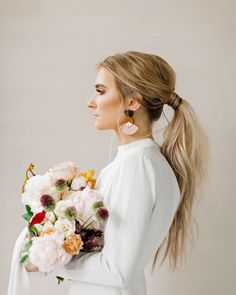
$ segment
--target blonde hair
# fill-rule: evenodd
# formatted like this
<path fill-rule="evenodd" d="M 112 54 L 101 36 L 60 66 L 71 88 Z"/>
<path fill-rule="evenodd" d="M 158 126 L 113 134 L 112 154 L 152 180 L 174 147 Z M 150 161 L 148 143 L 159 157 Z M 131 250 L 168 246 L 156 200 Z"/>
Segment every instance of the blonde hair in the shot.
<path fill-rule="evenodd" d="M 169 260 L 172 271 L 176 270 L 177 266 L 178 258 L 182 258 L 186 251 L 186 242 L 191 223 L 193 202 L 198 198 L 198 190 L 204 179 L 207 174 L 208 142 L 207 137 L 200 124 L 194 111 L 189 102 L 179 96 L 174 92 L 175 88 L 176 78 L 175 72 L 167 62 L 159 56 L 136 51 L 128 51 L 124 53 L 120 53 L 107 57 L 97 64 L 97 68 L 103 67 L 111 72 L 114 76 L 116 85 L 123 99 L 136 91 L 141 94 L 143 99 L 141 102 L 147 112 L 148 117 L 151 124 L 159 119 L 162 113 L 164 104 L 170 105 L 174 110 L 174 114 L 172 119 L 163 134 L 163 142 L 161 146 L 161 151 L 171 166 L 176 176 L 179 186 L 181 194 L 181 201 L 177 209 L 171 226 L 167 235 L 156 252 L 152 266 L 152 273 L 154 268 L 159 254 L 166 241 L 167 243 L 162 263 L 169 254 Z"/>

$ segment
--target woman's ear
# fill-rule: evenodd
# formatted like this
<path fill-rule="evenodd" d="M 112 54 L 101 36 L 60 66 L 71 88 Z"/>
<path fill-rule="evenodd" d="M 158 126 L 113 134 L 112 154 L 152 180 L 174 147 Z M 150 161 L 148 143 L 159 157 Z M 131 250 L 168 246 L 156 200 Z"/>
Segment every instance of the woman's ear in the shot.
<path fill-rule="evenodd" d="M 138 110 L 141 105 L 141 103 L 142 99 L 143 99 L 141 94 L 137 92 L 134 92 L 132 95 L 132 97 L 128 97 L 127 100 L 127 105 L 129 109 L 134 111 Z"/>

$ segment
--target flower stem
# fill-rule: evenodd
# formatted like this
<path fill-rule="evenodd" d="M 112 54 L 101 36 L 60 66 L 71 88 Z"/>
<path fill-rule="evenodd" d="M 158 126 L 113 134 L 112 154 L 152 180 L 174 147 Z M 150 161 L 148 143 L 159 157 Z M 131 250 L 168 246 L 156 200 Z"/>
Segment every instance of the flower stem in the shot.
<path fill-rule="evenodd" d="M 58 219 L 54 211 L 52 211 L 56 220 Z"/>
<path fill-rule="evenodd" d="M 93 220 L 85 227 L 82 228 L 85 229 L 91 224 L 95 221 Z"/>
<path fill-rule="evenodd" d="M 84 226 L 93 215 L 94 214 L 90 215 L 90 217 L 84 222 L 82 226 Z"/>

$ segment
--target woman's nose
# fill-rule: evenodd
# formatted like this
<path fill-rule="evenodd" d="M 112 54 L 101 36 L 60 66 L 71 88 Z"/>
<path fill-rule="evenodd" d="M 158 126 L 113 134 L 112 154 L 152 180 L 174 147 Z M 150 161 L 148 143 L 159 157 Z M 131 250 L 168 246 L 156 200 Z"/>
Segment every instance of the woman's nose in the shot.
<path fill-rule="evenodd" d="M 86 104 L 87 106 L 88 107 L 90 108 L 94 105 L 93 100 L 93 95 Z"/>

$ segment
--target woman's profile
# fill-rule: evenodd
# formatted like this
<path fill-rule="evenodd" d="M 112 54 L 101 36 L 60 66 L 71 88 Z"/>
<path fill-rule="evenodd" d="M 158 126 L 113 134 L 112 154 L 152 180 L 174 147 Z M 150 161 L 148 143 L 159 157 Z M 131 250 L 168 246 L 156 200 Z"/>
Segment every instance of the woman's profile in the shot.
<path fill-rule="evenodd" d="M 145 266 L 152 260 L 152 273 L 155 269 L 162 248 L 164 256 L 162 263 L 168 255 L 171 269 L 175 271 L 185 252 L 188 233 L 190 229 L 192 207 L 198 196 L 198 189 L 206 174 L 207 138 L 190 103 L 175 92 L 176 76 L 171 66 L 162 58 L 158 55 L 135 51 L 128 51 L 107 57 L 97 64 L 98 72 L 95 85 L 95 92 L 87 103 L 87 107 L 92 111 L 95 125 L 98 130 L 113 130 L 119 142 L 117 153 L 113 160 L 100 171 L 95 188 L 99 190 L 104 198 L 104 203 L 110 212 L 104 233 L 104 246 L 101 252 L 83 254 L 78 260 L 74 260 L 64 267 L 52 271 L 51 275 L 62 277 L 71 281 L 70 295 L 91 295 L 96 292 L 104 294 L 146 295 L 147 291 L 144 270 Z M 160 146 L 154 139 L 152 130 L 154 122 L 158 122 L 163 112 L 163 108 L 166 103 L 173 109 L 173 116 L 163 135 L 163 141 Z M 36 269 L 18 266 L 18 272 L 11 270 L 8 291 L 8 295 L 17 295 L 24 294 L 24 284 L 19 283 L 19 275 L 24 279 Z M 17 261 L 22 233 L 14 249 L 12 268 Z"/>

